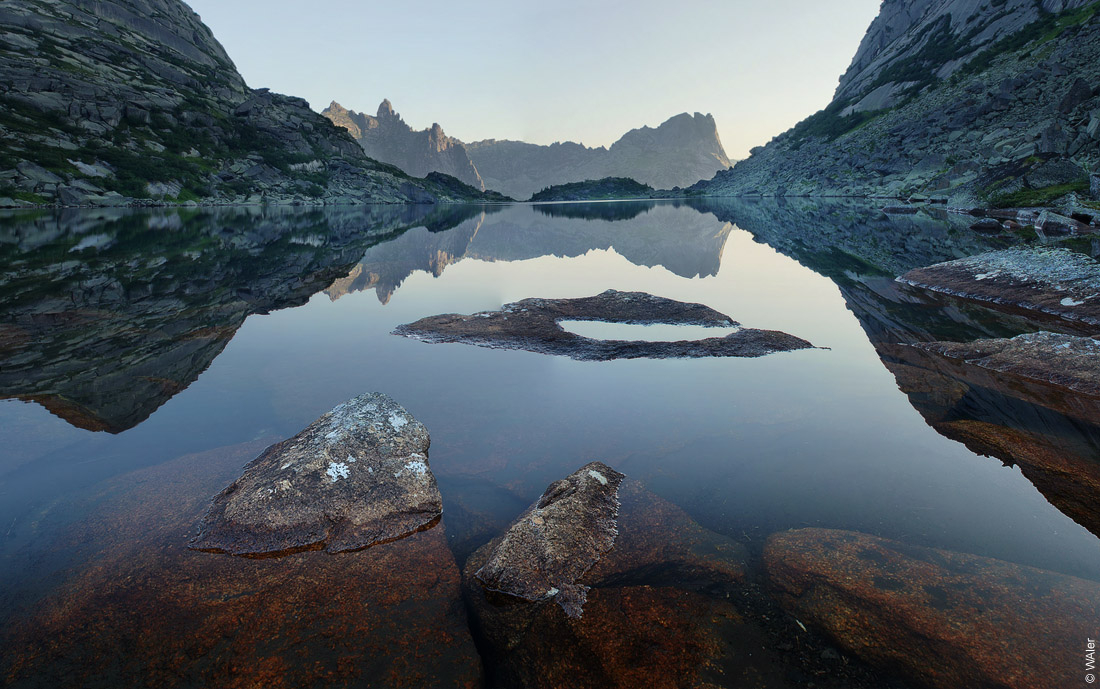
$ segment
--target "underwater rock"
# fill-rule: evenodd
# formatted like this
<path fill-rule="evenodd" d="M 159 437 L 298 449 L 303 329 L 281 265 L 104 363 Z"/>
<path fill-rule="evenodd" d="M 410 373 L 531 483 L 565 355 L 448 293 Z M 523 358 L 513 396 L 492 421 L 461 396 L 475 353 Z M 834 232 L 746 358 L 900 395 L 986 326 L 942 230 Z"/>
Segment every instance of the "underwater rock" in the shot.
<path fill-rule="evenodd" d="M 237 475 L 241 463 L 254 456 L 264 445 L 256 442 L 183 457 L 98 484 L 75 498 L 74 509 L 85 510 L 89 517 L 59 534 L 58 551 L 81 552 L 86 562 L 44 585 L 28 606 L 17 609 L 0 627 L 0 685 L 14 688 L 223 687 L 227 689 L 370 686 L 385 689 L 432 687 L 471 689 L 483 686 L 481 664 L 462 603 L 459 570 L 450 549 L 444 523 L 401 540 L 354 553 L 303 552 L 279 558 L 224 557 L 186 549 L 188 530 L 207 506 L 209 495 Z"/>
<path fill-rule="evenodd" d="M 681 302 L 640 292 L 623 292 L 609 290 L 597 296 L 573 299 L 544 299 L 532 298 L 504 305 L 500 311 L 482 312 L 469 315 L 448 314 L 429 317 L 398 327 L 394 334 L 433 343 L 460 342 L 492 348 L 511 349 L 566 356 L 577 360 L 604 361 L 616 359 L 649 358 L 756 357 L 776 352 L 812 348 L 809 342 L 782 332 L 742 328 L 729 317 L 701 304 Z M 584 337 L 567 331 L 558 324 L 563 320 L 596 321 L 631 324 L 663 324 L 737 328 L 735 332 L 722 337 L 666 342 L 600 340 Z"/>
<path fill-rule="evenodd" d="M 426 428 L 397 403 L 382 393 L 369 393 L 339 405 L 291 439 L 272 445 L 246 467 L 243 475 L 216 497 L 202 522 L 199 535 L 189 544 L 192 549 L 241 555 L 268 556 L 321 548 L 331 552 L 349 551 L 408 536 L 438 520 L 442 512 L 441 496 L 426 458 L 430 441 Z"/>
<path fill-rule="evenodd" d="M 650 492 L 637 480 L 623 479 L 619 485 L 618 535 L 612 548 L 574 582 L 588 591 L 583 616 L 575 618 L 546 598 L 532 601 L 487 590 L 477 575 L 505 541 L 503 536 L 479 548 L 467 561 L 463 571 L 463 585 L 476 630 L 482 638 L 492 685 L 538 687 L 667 687 L 698 686 L 701 678 L 719 665 L 726 669 L 733 649 L 731 627 L 744 624 L 727 598 L 732 588 L 744 581 L 745 550 L 739 543 L 699 526 L 681 509 Z"/>
<path fill-rule="evenodd" d="M 1006 307 L 1038 311 L 1096 326 L 1100 324 L 1100 263 L 1084 255 L 1064 249 L 1015 248 L 992 252 L 912 270 L 899 277 L 898 281 L 912 286 Z"/>
<path fill-rule="evenodd" d="M 914 347 L 984 368 L 1066 388 L 1092 396 L 1100 396 L 1100 342 L 1092 338 L 1043 331 L 1021 335 L 1011 338 L 987 339 L 966 343 L 940 342 L 918 343 Z"/>
<path fill-rule="evenodd" d="M 1096 634 L 1095 622 L 1100 616 L 1100 583 L 984 557 L 910 545 L 855 532 L 810 528 L 772 535 L 763 551 L 766 571 L 784 606 L 800 619 L 821 628 L 843 646 L 873 664 L 888 668 L 903 668 L 910 678 L 935 689 L 1041 689 L 1073 685 L 1083 677 L 1082 661 L 1084 644 Z"/>
<path fill-rule="evenodd" d="M 588 587 L 574 583 L 612 547 L 618 534 L 617 521 L 619 508 L 618 489 L 624 475 L 599 462 L 592 462 L 565 478 L 551 484 L 536 503 L 520 516 L 494 546 L 488 559 L 475 575 L 487 589 L 530 601 L 554 599 L 570 617 L 581 618 Z"/>

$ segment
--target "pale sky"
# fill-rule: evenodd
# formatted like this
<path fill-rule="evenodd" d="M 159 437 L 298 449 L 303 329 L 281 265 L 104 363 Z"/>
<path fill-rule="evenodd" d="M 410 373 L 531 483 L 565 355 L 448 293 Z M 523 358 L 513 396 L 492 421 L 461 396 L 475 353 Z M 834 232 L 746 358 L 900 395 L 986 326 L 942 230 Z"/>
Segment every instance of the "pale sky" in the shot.
<path fill-rule="evenodd" d="M 540 144 L 571 140 L 591 146 L 608 145 L 633 127 L 654 126 L 681 112 L 713 113 L 728 156 L 737 159 L 826 105 L 879 7 L 880 0 L 665 0 L 528 2 L 520 0 L 389 0 L 385 2 L 341 0 L 311 3 L 290 0 L 187 0 L 225 47 L 250 86 L 304 97 L 318 112 L 334 100 L 349 108 L 374 114 L 382 98 L 389 98 L 408 124 L 419 130 L 439 121 L 447 134 L 468 142 L 488 138 L 523 140 Z"/>

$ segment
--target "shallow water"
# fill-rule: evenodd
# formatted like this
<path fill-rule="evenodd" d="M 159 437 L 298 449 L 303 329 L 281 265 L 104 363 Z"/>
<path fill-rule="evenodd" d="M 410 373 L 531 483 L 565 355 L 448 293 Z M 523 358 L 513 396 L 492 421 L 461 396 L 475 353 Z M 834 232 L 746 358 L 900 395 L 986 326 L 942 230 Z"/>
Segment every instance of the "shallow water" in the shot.
<path fill-rule="evenodd" d="M 430 209 L 165 213 L 98 212 L 6 217 L 0 224 L 0 257 L 7 265 L 0 300 L 0 431 L 0 617 L 17 636 L 46 616 L 56 629 L 66 629 L 66 615 L 95 616 L 68 599 L 125 573 L 145 582 L 147 596 L 132 605 L 157 605 L 157 568 L 187 569 L 181 541 L 205 502 L 267 443 L 293 435 L 331 407 L 366 391 L 386 391 L 431 431 L 430 460 L 444 499 L 446 544 L 455 557 L 452 587 L 468 555 L 499 533 L 552 482 L 592 460 L 604 461 L 680 508 L 703 527 L 744 544 L 754 558 L 770 533 L 810 526 L 857 531 L 910 543 L 991 557 L 1100 582 L 1098 537 L 1046 498 L 1020 469 L 978 454 L 933 429 L 929 413 L 885 364 L 893 343 L 1015 334 L 1036 326 L 1017 318 L 903 291 L 891 278 L 906 269 L 979 252 L 991 241 L 968 232 L 960 220 L 922 215 L 889 218 L 866 206 L 729 202 L 706 204 L 655 203 Z M 637 291 L 710 306 L 749 328 L 782 330 L 819 347 L 749 359 L 635 360 L 592 362 L 458 344 L 429 344 L 392 335 L 394 327 L 431 315 L 491 310 L 526 297 L 583 297 L 609 290 Z M 1044 437 L 1062 436 L 1095 463 L 1095 431 L 1087 424 L 1044 418 L 1030 427 Z M 282 576 L 303 577 L 303 565 L 265 561 L 263 573 L 221 572 L 282 586 Z M 55 671 L 22 656 L 1 668 L 17 686 Z M 116 652 L 79 637 L 71 639 L 93 659 Z M 413 570 L 418 547 L 440 562 L 447 547 L 408 545 Z M 458 681 L 484 661 L 474 658 L 444 682 Z M 320 615 L 295 633 L 307 636 L 330 619 Z M 398 609 L 369 599 L 385 620 Z M 384 599 L 395 574 L 368 595 Z M 215 656 L 231 651 L 213 644 L 202 652 Z M 461 630 L 464 612 L 444 622 Z"/>

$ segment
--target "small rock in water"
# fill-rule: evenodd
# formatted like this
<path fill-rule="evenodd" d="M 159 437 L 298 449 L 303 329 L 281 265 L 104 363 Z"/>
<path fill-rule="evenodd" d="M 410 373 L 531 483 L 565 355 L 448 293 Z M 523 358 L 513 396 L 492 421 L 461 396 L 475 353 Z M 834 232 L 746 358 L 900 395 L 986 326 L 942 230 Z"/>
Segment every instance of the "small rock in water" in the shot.
<path fill-rule="evenodd" d="M 785 332 L 744 328 L 727 316 L 702 304 L 681 302 L 645 293 L 608 290 L 596 296 L 573 299 L 528 299 L 505 305 L 498 311 L 465 315 L 447 314 L 428 317 L 396 328 L 394 334 L 433 343 L 460 342 L 493 348 L 512 349 L 564 356 L 583 361 L 648 358 L 759 357 L 778 352 L 814 348 L 811 343 Z M 566 331 L 559 322 L 566 320 L 597 321 L 610 323 L 687 325 L 737 329 L 728 335 L 701 339 L 660 342 L 593 339 Z"/>
<path fill-rule="evenodd" d="M 386 394 L 369 393 L 337 406 L 293 438 L 270 447 L 248 465 L 243 475 L 216 497 L 203 520 L 199 534 L 190 544 L 191 549 L 251 556 L 272 556 L 305 550 L 350 551 L 407 536 L 435 523 L 442 514 L 441 496 L 427 462 L 430 439 L 426 428 Z"/>
<path fill-rule="evenodd" d="M 613 546 L 618 532 L 617 521 L 619 508 L 618 489 L 624 475 L 599 462 L 591 462 L 564 479 L 552 483 L 539 500 L 514 522 L 476 575 L 486 588 L 530 601 L 554 598 L 571 618 L 580 618 L 589 587 L 574 583 Z"/>

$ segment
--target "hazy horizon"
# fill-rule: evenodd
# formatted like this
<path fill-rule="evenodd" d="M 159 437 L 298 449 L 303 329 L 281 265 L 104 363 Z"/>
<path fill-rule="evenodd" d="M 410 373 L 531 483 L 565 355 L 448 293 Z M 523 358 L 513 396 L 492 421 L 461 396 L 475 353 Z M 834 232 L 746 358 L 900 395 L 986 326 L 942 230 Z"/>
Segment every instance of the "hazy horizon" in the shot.
<path fill-rule="evenodd" d="M 303 97 L 319 112 L 333 100 L 350 109 L 373 114 L 385 97 L 415 130 L 439 123 L 449 135 L 464 140 L 515 139 L 541 144 L 573 140 L 589 146 L 608 146 L 632 128 L 658 125 L 681 112 L 713 114 L 728 157 L 736 160 L 826 105 L 879 7 L 879 0 L 849 0 L 827 4 L 798 0 L 770 3 L 691 1 L 679 4 L 671 17 L 666 4 L 647 0 L 626 5 L 565 2 L 551 8 L 485 0 L 473 8 L 440 2 L 372 7 L 341 0 L 303 12 L 300 4 L 288 0 L 220 2 L 213 0 L 188 0 L 229 53 L 250 86 Z"/>

